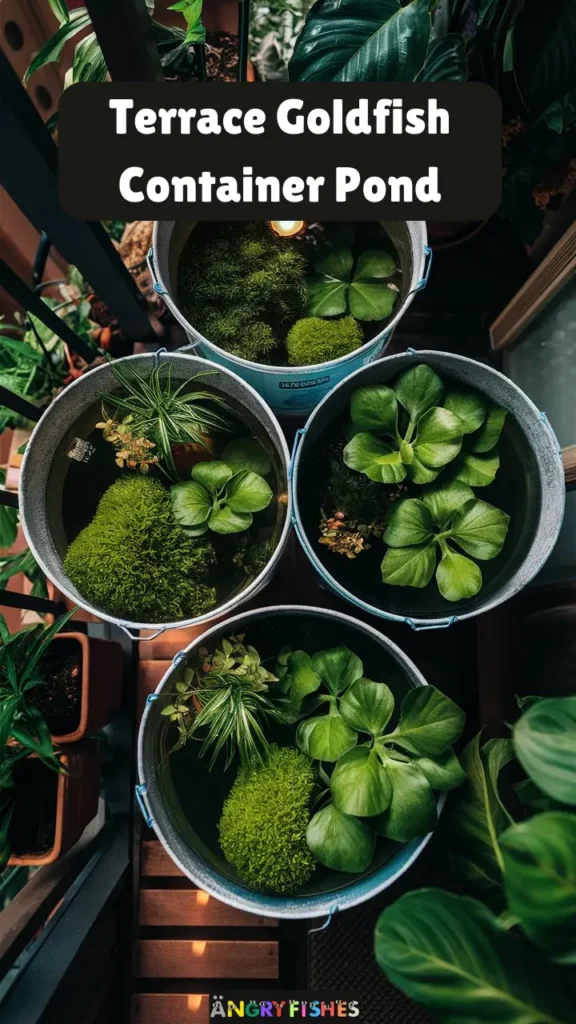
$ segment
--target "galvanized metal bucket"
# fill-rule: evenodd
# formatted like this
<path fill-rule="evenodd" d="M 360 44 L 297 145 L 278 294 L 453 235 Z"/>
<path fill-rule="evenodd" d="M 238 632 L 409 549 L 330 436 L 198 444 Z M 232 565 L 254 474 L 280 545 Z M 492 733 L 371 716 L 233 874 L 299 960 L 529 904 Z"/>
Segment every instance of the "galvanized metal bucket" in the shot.
<path fill-rule="evenodd" d="M 324 582 L 340 596 L 365 612 L 386 619 L 405 622 L 415 629 L 445 627 L 492 609 L 512 597 L 527 585 L 542 567 L 555 545 L 562 521 L 565 501 L 565 482 L 559 446 L 546 417 L 512 381 L 491 367 L 465 357 L 443 352 L 410 349 L 407 353 L 387 357 L 354 373 L 333 390 L 316 409 L 297 438 L 291 466 L 291 481 L 294 525 L 302 547 Z M 314 463 L 314 447 L 321 437 L 331 430 L 349 405 L 351 393 L 360 386 L 388 383 L 409 367 L 426 362 L 443 378 L 462 382 L 478 390 L 509 412 L 504 436 L 515 454 L 516 478 L 512 481 L 516 490 L 508 535 L 503 552 L 494 562 L 495 572 L 490 574 L 491 562 L 482 562 L 484 584 L 477 597 L 451 605 L 441 597 L 432 585 L 425 589 L 385 586 L 378 580 L 370 598 L 357 592 L 344 580 L 346 559 L 332 554 L 317 542 L 319 506 L 309 500 L 310 482 L 317 474 L 318 463 Z M 477 496 L 502 507 L 485 489 L 479 489 Z M 501 467 L 497 482 L 504 477 Z"/>
<path fill-rule="evenodd" d="M 138 738 L 138 775 L 137 798 L 147 824 L 153 828 L 166 851 L 181 871 L 197 885 L 219 900 L 238 909 L 276 918 L 306 918 L 327 916 L 366 901 L 395 882 L 414 862 L 431 838 L 427 835 L 376 853 L 372 866 L 361 875 L 329 872 L 319 868 L 301 894 L 286 897 L 260 893 L 247 887 L 223 857 L 218 845 L 216 828 L 207 824 L 206 819 L 216 802 L 216 819 L 221 811 L 222 791 L 214 801 L 210 786 L 218 786 L 224 777 L 218 763 L 209 775 L 203 761 L 195 760 L 196 770 L 206 774 L 199 780 L 189 767 L 185 774 L 186 788 L 179 790 L 170 756 L 166 755 L 169 722 L 161 710 L 173 700 L 170 691 L 180 679 L 187 659 L 200 646 L 210 648 L 223 638 L 240 633 L 265 656 L 286 644 L 313 652 L 339 644 L 345 644 L 361 657 L 367 677 L 388 682 L 393 686 L 392 673 L 397 680 L 397 705 L 409 689 L 427 684 L 420 672 L 399 647 L 372 627 L 342 613 L 312 607 L 281 605 L 245 612 L 211 628 L 176 656 L 173 664 L 146 703 Z M 224 795 L 229 791 L 235 773 L 231 767 L 232 776 L 223 789 Z M 444 805 L 445 794 L 441 794 L 438 801 L 439 812 Z"/>
<path fill-rule="evenodd" d="M 199 624 L 231 611 L 260 591 L 270 579 L 286 544 L 290 529 L 290 498 L 279 502 L 276 530 L 276 547 L 267 565 L 257 577 L 209 612 L 201 616 L 176 622 L 136 622 L 126 618 L 120 619 L 89 603 L 66 576 L 62 561 L 71 538 L 66 536 L 63 520 L 64 490 L 73 452 L 74 459 L 87 462 L 86 471 L 90 471 L 90 452 L 86 439 L 101 416 L 100 394 L 117 390 L 118 384 L 110 365 L 106 364 L 82 376 L 64 390 L 47 409 L 37 424 L 27 445 L 21 472 L 19 492 L 20 515 L 28 545 L 43 572 L 69 600 L 102 619 L 122 627 L 131 636 L 131 630 L 155 630 L 157 635 L 167 629 Z M 197 357 L 180 353 L 150 353 L 118 360 L 147 376 L 158 359 L 169 363 L 173 380 L 182 382 L 201 372 L 210 373 L 209 387 L 227 396 L 237 413 L 267 448 L 276 473 L 278 495 L 285 494 L 288 484 L 289 452 L 281 429 L 273 414 L 254 389 L 232 372 Z"/>
<path fill-rule="evenodd" d="M 203 336 L 186 318 L 179 306 L 176 287 L 178 266 L 182 250 L 197 222 L 184 220 L 174 222 L 155 222 L 152 243 L 148 261 L 155 288 L 186 332 L 192 345 L 207 358 L 234 371 L 258 391 L 278 415 L 308 415 L 332 388 L 351 373 L 370 362 L 382 353 L 394 329 L 410 305 L 415 294 L 426 285 L 430 267 L 431 249 L 427 246 L 426 222 L 381 222 L 397 251 L 402 272 L 400 296 L 394 317 L 380 333 L 351 354 L 328 362 L 302 367 L 276 367 L 258 364 L 228 353 Z"/>

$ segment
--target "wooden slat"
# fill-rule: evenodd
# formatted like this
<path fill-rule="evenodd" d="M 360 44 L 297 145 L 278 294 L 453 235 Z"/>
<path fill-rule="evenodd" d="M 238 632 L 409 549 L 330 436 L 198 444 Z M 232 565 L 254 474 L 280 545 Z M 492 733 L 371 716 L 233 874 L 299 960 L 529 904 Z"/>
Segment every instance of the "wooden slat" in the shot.
<path fill-rule="evenodd" d="M 209 995 L 161 993 L 137 993 L 132 996 L 132 1024 L 208 1024 L 209 1004 Z"/>
<path fill-rule="evenodd" d="M 159 841 L 155 840 L 150 841 L 146 840 L 141 843 L 141 864 L 140 866 L 141 876 L 156 877 L 184 877 L 181 871 L 168 855 Z"/>
<path fill-rule="evenodd" d="M 232 908 L 200 890 L 143 889 L 140 894 L 139 922 L 141 926 L 161 927 L 166 926 L 191 926 L 226 927 L 230 926 L 253 927 L 264 927 L 277 926 L 278 921 Z"/>
<path fill-rule="evenodd" d="M 141 978 L 229 978 L 274 979 L 278 977 L 278 943 L 273 941 L 240 941 L 138 940 L 137 945 L 137 976 Z"/>
<path fill-rule="evenodd" d="M 576 444 L 564 448 L 562 452 L 562 457 L 566 486 L 568 487 L 572 487 L 576 486 Z"/>

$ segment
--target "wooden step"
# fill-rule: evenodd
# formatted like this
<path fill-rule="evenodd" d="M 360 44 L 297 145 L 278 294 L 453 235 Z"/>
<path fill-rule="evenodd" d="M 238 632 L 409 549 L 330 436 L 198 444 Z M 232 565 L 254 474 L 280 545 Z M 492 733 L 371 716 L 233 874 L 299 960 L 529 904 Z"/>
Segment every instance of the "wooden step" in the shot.
<path fill-rule="evenodd" d="M 209 1018 L 209 995 L 191 994 L 151 993 L 137 993 L 132 996 L 132 1024 L 208 1024 Z"/>
<path fill-rule="evenodd" d="M 161 843 L 157 840 L 146 840 L 141 842 L 140 851 L 141 851 L 140 870 L 141 876 L 154 877 L 175 877 L 184 878 L 184 875 L 164 849 Z"/>
<path fill-rule="evenodd" d="M 199 927 L 205 926 L 210 927 L 274 927 L 278 924 L 277 920 L 259 916 L 230 907 L 198 889 L 192 890 L 143 889 L 140 893 L 139 922 L 141 926 L 154 927 L 182 926 Z"/>
<path fill-rule="evenodd" d="M 136 976 L 142 978 L 185 978 L 278 979 L 278 943 L 274 941 L 238 941 L 142 939 L 136 943 Z"/>

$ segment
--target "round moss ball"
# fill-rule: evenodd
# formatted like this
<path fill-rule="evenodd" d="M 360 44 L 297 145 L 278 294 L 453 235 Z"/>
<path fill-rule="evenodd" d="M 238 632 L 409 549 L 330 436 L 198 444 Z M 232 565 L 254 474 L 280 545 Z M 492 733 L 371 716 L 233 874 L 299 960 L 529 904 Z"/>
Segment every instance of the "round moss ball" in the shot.
<path fill-rule="evenodd" d="M 303 366 L 327 362 L 346 355 L 352 352 L 363 344 L 363 333 L 361 327 L 351 315 L 338 319 L 324 319 L 317 317 L 305 318 L 297 321 L 289 331 L 286 342 L 289 366 Z"/>
<path fill-rule="evenodd" d="M 316 781 L 315 773 L 311 760 L 297 749 L 272 747 L 263 764 L 240 769 L 231 791 L 224 804 L 219 826 L 220 844 L 226 860 L 234 866 L 242 879 L 253 889 L 281 894 L 292 893 L 307 882 L 315 869 L 315 860 L 306 843 L 306 830 L 310 817 L 310 807 Z"/>

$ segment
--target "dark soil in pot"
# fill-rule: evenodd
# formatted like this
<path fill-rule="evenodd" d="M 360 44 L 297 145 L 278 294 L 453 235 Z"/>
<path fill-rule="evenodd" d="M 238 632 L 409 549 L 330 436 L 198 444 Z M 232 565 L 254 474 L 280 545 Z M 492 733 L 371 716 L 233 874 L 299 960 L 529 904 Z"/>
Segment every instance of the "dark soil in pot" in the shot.
<path fill-rule="evenodd" d="M 52 644 L 42 658 L 40 664 L 40 673 L 46 682 L 30 691 L 29 703 L 36 707 L 42 714 L 46 721 L 50 732 L 53 736 L 63 737 L 76 731 L 80 724 L 82 691 L 82 648 L 76 639 L 60 639 L 56 644 Z"/>
<path fill-rule="evenodd" d="M 188 844 L 228 878 L 239 881 L 234 869 L 224 858 L 219 846 L 217 825 L 221 815 L 223 803 L 233 784 L 238 767 L 235 762 L 224 772 L 224 759 L 219 760 L 210 773 L 208 769 L 209 757 L 198 758 L 200 743 L 192 741 L 180 750 L 170 753 L 178 734 L 167 724 L 161 735 L 157 751 L 158 772 L 165 802 L 176 828 Z M 273 664 L 280 649 L 285 645 L 304 650 L 310 654 L 342 644 L 347 646 L 363 660 L 365 676 L 376 681 L 386 681 L 393 691 L 396 701 L 396 709 L 390 724 L 392 728 L 396 724 L 401 700 L 412 686 L 397 662 L 369 637 L 339 620 L 335 625 L 317 616 L 311 617 L 303 611 L 289 614 L 278 613 L 267 618 L 248 623 L 245 642 L 256 647 L 266 665 Z M 399 844 L 380 837 L 369 869 L 363 875 L 339 873 L 318 865 L 308 884 L 297 891 L 296 896 L 335 891 L 377 871 L 399 848 Z M 294 745 L 294 731 L 288 727 L 281 727 L 273 732 L 266 732 L 270 741 L 283 745 Z M 210 650 L 214 649 L 222 638 L 229 636 L 230 631 L 224 623 L 218 636 L 210 638 Z"/>
<path fill-rule="evenodd" d="M 9 829 L 9 838 L 13 855 L 18 856 L 47 853 L 54 846 L 55 836 L 57 791 L 59 775 L 45 767 L 38 758 L 26 758 L 14 764 L 12 771 L 15 790 L 15 802 Z"/>
<path fill-rule="evenodd" d="M 538 522 L 539 496 L 538 474 L 530 445 L 512 416 L 508 415 L 498 446 L 500 466 L 493 484 L 475 490 L 476 497 L 501 509 L 511 517 L 503 549 L 497 557 L 480 563 L 484 585 L 474 598 L 455 602 L 446 601 L 439 593 L 434 576 L 426 588 L 393 586 L 382 583 L 380 567 L 386 548 L 380 536 L 370 538 L 371 548 L 350 559 L 319 543 L 322 508 L 329 517 L 338 511 L 331 500 L 329 484 L 330 459 L 337 459 L 346 444 L 342 432 L 348 409 L 346 400 L 346 412 L 334 411 L 332 419 L 322 424 L 320 435 L 309 441 L 304 450 L 298 476 L 298 504 L 305 532 L 317 556 L 329 574 L 352 594 L 367 603 L 397 615 L 412 618 L 450 617 L 472 612 L 485 603 L 520 566 L 531 544 Z M 407 480 L 398 485 L 377 485 L 383 521 L 390 503 L 400 498 L 418 497 L 420 489 Z M 349 473 L 350 485 L 358 487 L 358 480 L 368 482 L 364 475 L 348 469 L 342 465 L 343 474 Z M 442 371 L 442 379 L 447 385 L 451 377 Z M 435 483 L 443 483 L 441 472 Z M 391 384 L 392 378 L 381 383 Z"/>

